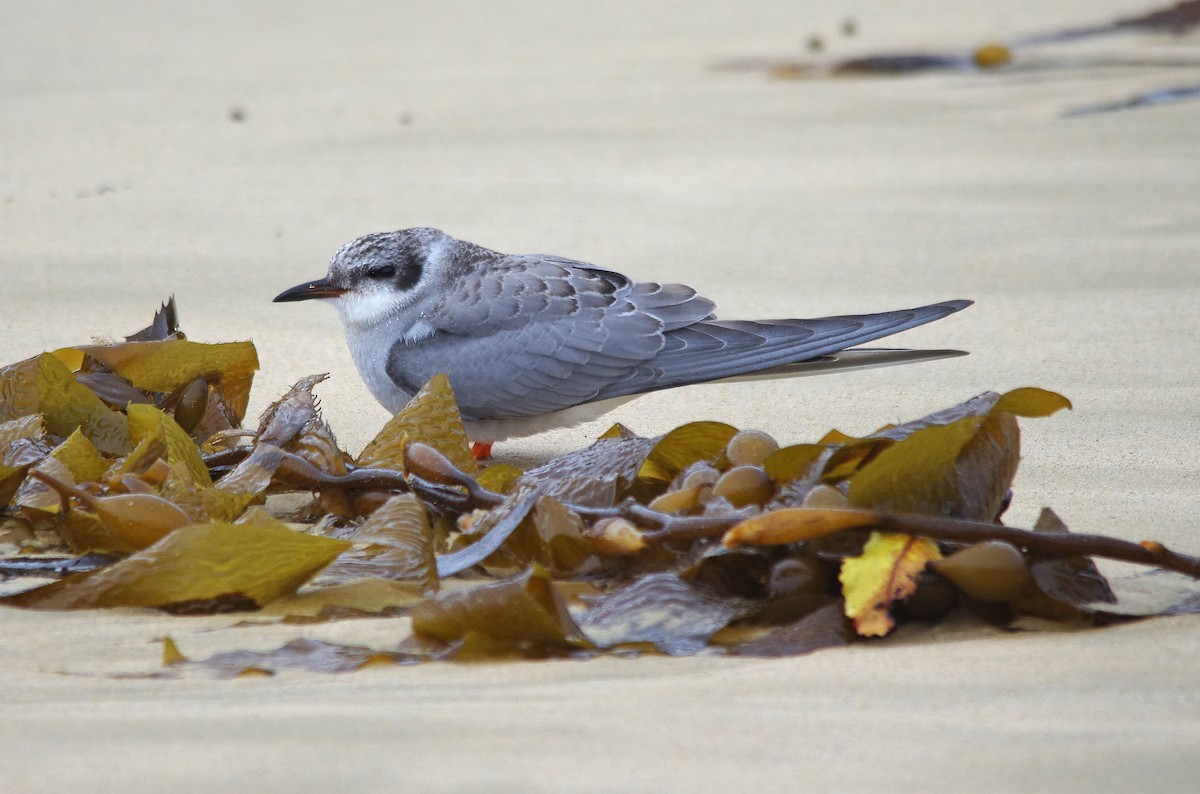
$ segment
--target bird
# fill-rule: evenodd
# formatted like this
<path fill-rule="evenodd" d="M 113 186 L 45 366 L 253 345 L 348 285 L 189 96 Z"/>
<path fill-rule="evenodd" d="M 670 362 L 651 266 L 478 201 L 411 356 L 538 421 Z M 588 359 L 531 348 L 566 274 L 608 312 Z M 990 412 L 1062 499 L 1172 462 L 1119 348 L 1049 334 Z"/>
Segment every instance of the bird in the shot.
<path fill-rule="evenodd" d="M 555 255 L 509 255 L 455 238 L 436 228 L 418 227 L 364 235 L 342 246 L 331 258 L 326 276 L 282 291 L 273 302 L 322 299 L 338 310 L 353 360 L 370 393 L 390 412 L 396 413 L 436 374 L 448 375 L 477 458 L 489 457 L 492 443 L 595 419 L 622 403 L 649 392 L 710 381 L 780 377 L 909 362 L 965 354 L 955 350 L 918 351 L 851 347 L 946 317 L 969 306 L 971 300 L 952 300 L 900 311 L 806 319 L 735 321 L 715 319 L 715 303 L 684 284 L 637 281 L 613 270 Z"/>

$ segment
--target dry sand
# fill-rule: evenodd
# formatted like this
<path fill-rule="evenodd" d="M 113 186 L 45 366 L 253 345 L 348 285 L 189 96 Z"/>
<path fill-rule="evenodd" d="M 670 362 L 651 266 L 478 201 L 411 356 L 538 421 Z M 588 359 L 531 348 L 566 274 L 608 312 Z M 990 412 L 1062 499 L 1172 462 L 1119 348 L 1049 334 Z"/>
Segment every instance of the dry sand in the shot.
<path fill-rule="evenodd" d="M 688 281 L 720 301 L 723 316 L 799 316 L 887 309 L 949 298 L 974 297 L 970 311 L 897 339 L 906 345 L 969 348 L 969 359 L 790 382 L 696 388 L 649 396 L 610 416 L 648 434 L 700 417 L 767 429 L 785 441 L 812 440 L 832 425 L 853 432 L 921 415 L 986 390 L 1039 384 L 1070 396 L 1074 412 L 1025 424 L 1025 458 L 1010 518 L 1025 525 L 1048 503 L 1076 530 L 1160 540 L 1199 553 L 1200 273 L 1200 102 L 1080 119 L 1060 118 L 1063 108 L 1200 80 L 1200 69 L 1084 68 L 1042 73 L 791 82 L 706 68 L 723 57 L 797 54 L 810 33 L 822 33 L 834 55 L 901 46 L 967 47 L 992 38 L 1143 11 L 1142 2 L 786 2 L 318 4 L 128 2 L 99 5 L 11 0 L 0 9 L 0 361 L 139 327 L 162 298 L 174 292 L 189 336 L 208 341 L 254 338 L 263 363 L 251 415 L 308 372 L 333 373 L 320 390 L 327 417 L 348 447 L 359 448 L 386 418 L 355 376 L 333 312 L 309 305 L 270 305 L 278 290 L 322 274 L 330 252 L 361 233 L 424 224 L 500 250 L 557 252 L 647 278 Z M 298 633 L 390 646 L 405 628 L 398 620 L 206 633 L 224 619 L 191 620 L 131 612 L 59 614 L 0 611 L 0 741 L 5 749 L 0 790 L 642 790 L 691 787 L 708 790 L 1195 790 L 1200 742 L 1200 617 L 1159 620 L 1099 631 L 1008 634 L 972 626 L 914 627 L 884 641 L 782 661 L 663 658 L 391 669 L 342 676 L 292 675 L 232 682 L 119 680 L 102 675 L 153 670 L 162 633 L 196 656 L 231 646 L 269 648 Z M 1200 39 L 1130 36 L 1055 51 L 1200 57 Z M 500 459 L 534 460 L 584 445 L 604 422 L 504 445 Z M 847 14 L 860 22 L 854 40 L 837 33 Z"/>

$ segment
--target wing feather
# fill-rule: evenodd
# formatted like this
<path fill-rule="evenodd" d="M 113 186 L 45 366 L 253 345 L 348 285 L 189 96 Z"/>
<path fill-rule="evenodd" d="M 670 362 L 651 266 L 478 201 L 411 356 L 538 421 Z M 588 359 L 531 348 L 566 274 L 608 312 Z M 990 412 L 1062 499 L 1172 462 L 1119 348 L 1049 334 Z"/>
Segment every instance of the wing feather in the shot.
<path fill-rule="evenodd" d="M 620 381 L 611 382 L 598 396 L 604 399 L 736 376 L 819 357 L 897 333 L 944 317 L 970 305 L 970 301 L 951 301 L 912 309 L 872 314 L 821 318 L 760 321 L 707 321 L 667 333 L 664 348 L 655 358 Z"/>

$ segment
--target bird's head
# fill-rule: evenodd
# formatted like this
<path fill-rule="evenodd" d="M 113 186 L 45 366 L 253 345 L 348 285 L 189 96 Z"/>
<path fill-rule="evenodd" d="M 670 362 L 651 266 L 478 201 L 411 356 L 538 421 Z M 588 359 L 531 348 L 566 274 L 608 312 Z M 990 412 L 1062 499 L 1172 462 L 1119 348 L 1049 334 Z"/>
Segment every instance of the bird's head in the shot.
<path fill-rule="evenodd" d="M 438 229 L 419 227 L 390 232 L 370 234 L 349 242 L 335 253 L 324 278 L 301 284 L 284 291 L 274 298 L 275 303 L 314 299 L 330 299 L 347 326 L 373 326 L 402 311 L 430 293 L 431 286 L 438 281 L 455 240 Z"/>

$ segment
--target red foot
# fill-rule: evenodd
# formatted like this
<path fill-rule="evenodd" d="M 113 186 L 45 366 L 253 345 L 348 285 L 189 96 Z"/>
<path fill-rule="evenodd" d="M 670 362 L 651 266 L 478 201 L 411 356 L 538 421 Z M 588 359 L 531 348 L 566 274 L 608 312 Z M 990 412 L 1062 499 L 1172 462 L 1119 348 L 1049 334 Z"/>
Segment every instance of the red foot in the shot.
<path fill-rule="evenodd" d="M 472 453 L 477 461 L 489 460 L 492 456 L 492 452 L 493 442 L 476 442 L 472 444 Z"/>

